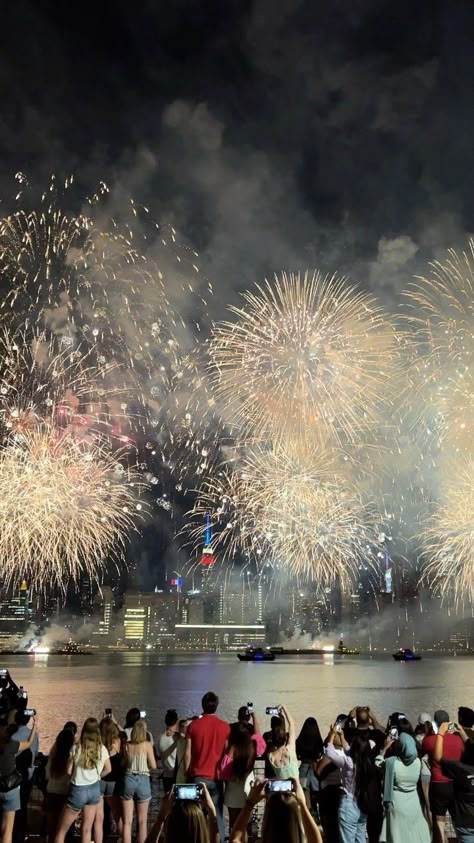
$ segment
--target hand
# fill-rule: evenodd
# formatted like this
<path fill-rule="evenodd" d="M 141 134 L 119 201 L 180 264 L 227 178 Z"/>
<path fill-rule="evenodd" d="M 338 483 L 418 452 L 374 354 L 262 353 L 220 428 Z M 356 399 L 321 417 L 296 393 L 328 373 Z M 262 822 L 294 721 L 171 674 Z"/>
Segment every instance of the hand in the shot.
<path fill-rule="evenodd" d="M 246 801 L 252 805 L 256 805 L 265 798 L 265 791 L 266 779 L 259 781 L 255 781 L 251 789 Z"/>
<path fill-rule="evenodd" d="M 444 735 L 448 732 L 448 728 L 450 724 L 447 722 L 443 723 L 439 726 L 438 734 L 444 737 Z"/>
<path fill-rule="evenodd" d="M 294 790 L 294 794 L 297 801 L 302 807 L 306 805 L 306 801 L 305 794 L 301 785 L 299 779 L 292 778 L 293 786 Z"/>
<path fill-rule="evenodd" d="M 394 740 L 389 734 L 386 739 L 384 745 L 384 753 L 391 747 L 394 742 Z"/>
<path fill-rule="evenodd" d="M 353 707 L 349 713 L 348 717 L 350 718 L 348 719 L 355 719 L 357 707 Z"/>
<path fill-rule="evenodd" d="M 216 809 L 214 804 L 211 798 L 207 787 L 204 783 L 200 783 L 202 790 L 201 797 L 201 801 L 204 807 L 214 816 L 216 816 Z"/>

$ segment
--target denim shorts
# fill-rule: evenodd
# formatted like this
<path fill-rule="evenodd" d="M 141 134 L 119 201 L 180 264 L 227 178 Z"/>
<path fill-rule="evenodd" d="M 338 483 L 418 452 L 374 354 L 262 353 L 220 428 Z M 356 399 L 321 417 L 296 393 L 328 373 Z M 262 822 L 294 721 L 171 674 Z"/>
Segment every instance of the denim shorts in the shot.
<path fill-rule="evenodd" d="M 17 812 L 20 808 L 20 787 L 17 787 L 12 790 L 5 792 L 0 792 L 0 808 L 1 812 Z"/>
<path fill-rule="evenodd" d="M 305 789 L 315 791 L 319 791 L 320 789 L 319 781 L 314 773 L 312 764 L 302 762 L 300 766 L 299 773 L 299 778 L 301 786 Z"/>
<path fill-rule="evenodd" d="M 98 805 L 101 799 L 100 783 L 98 780 L 96 783 L 89 785 L 79 785 L 71 784 L 69 793 L 66 802 L 66 806 L 76 812 L 80 812 L 86 805 Z"/>
<path fill-rule="evenodd" d="M 143 773 L 131 773 L 129 772 L 125 774 L 121 795 L 121 798 L 127 801 L 136 798 L 137 802 L 145 802 L 151 800 L 151 791 L 150 776 Z"/>
<path fill-rule="evenodd" d="M 109 797 L 113 796 L 115 792 L 116 782 L 108 781 L 102 779 L 100 782 L 100 790 L 103 797 Z"/>

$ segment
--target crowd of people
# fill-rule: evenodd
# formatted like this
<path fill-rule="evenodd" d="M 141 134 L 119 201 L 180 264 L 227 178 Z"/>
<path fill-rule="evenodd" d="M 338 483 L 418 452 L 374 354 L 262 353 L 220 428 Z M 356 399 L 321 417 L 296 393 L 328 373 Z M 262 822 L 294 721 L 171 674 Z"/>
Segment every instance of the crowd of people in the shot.
<path fill-rule="evenodd" d="M 44 765 L 39 764 L 39 743 L 33 710 L 22 703 L 21 689 L 17 689 L 14 706 L 0 707 L 0 771 L 1 843 L 22 843 L 28 837 L 27 807 L 34 782 L 44 793 L 45 836 L 49 843 L 70 842 L 80 816 L 82 843 L 102 843 L 112 830 L 124 843 L 131 843 L 134 827 L 137 843 L 246 843 L 253 834 L 256 814 L 263 815 L 258 839 L 265 843 L 396 843 L 447 843 L 446 817 L 450 813 L 459 843 L 474 843 L 474 711 L 462 707 L 455 722 L 445 710 L 421 714 L 414 725 L 402 712 L 394 712 L 384 727 L 370 708 L 362 705 L 336 717 L 324 739 L 315 716 L 307 718 L 298 731 L 290 711 L 284 704 L 267 710 L 270 728 L 264 732 L 251 704 L 240 707 L 236 721 L 230 724 L 217 715 L 219 699 L 212 691 L 202 697 L 202 713 L 190 719 L 180 719 L 175 709 L 167 711 L 163 731 L 155 743 L 145 721 L 145 712 L 132 708 L 121 727 L 109 709 L 100 721 L 90 716 L 79 730 L 74 722 L 67 722 L 57 736 Z M 149 817 L 151 777 L 158 768 L 164 793 L 156 816 Z"/>

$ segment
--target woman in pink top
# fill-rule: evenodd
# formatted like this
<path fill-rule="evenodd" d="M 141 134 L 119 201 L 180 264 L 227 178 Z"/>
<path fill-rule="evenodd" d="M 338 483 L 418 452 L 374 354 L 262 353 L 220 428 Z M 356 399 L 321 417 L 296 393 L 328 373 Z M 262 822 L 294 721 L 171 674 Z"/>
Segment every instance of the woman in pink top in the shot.
<path fill-rule="evenodd" d="M 252 735 L 252 725 L 241 722 L 233 726 L 226 750 L 220 765 L 220 777 L 225 783 L 224 803 L 229 813 L 229 826 L 231 829 L 248 797 L 254 779 L 254 768 L 256 757 L 265 751 L 266 745 L 262 735 L 257 732 Z"/>

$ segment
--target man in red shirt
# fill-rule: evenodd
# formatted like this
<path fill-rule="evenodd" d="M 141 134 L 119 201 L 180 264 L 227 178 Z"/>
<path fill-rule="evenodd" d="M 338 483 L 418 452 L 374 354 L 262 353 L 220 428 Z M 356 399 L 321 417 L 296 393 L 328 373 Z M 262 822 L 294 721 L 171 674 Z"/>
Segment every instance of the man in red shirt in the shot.
<path fill-rule="evenodd" d="M 425 737 L 421 746 L 421 756 L 427 755 L 431 771 L 431 781 L 429 791 L 430 809 L 432 814 L 433 834 L 433 843 L 445 843 L 445 818 L 448 811 L 454 820 L 455 808 L 453 781 L 444 775 L 440 765 L 434 758 L 437 738 L 436 733 Z M 459 734 L 452 732 L 446 732 L 444 739 L 443 754 L 443 761 L 460 761 L 464 751 L 464 744 Z M 444 723 L 450 723 L 450 717 L 446 711 L 439 710 L 434 713 L 434 721 L 438 728 Z"/>
<path fill-rule="evenodd" d="M 186 735 L 186 746 L 184 760 L 185 771 L 189 779 L 196 783 L 205 783 L 216 809 L 220 839 L 224 841 L 223 800 L 223 783 L 218 781 L 217 768 L 224 753 L 230 732 L 230 725 L 216 716 L 219 701 L 218 696 L 213 692 L 209 690 L 202 699 L 203 714 L 198 718 L 192 721 L 188 727 Z"/>

